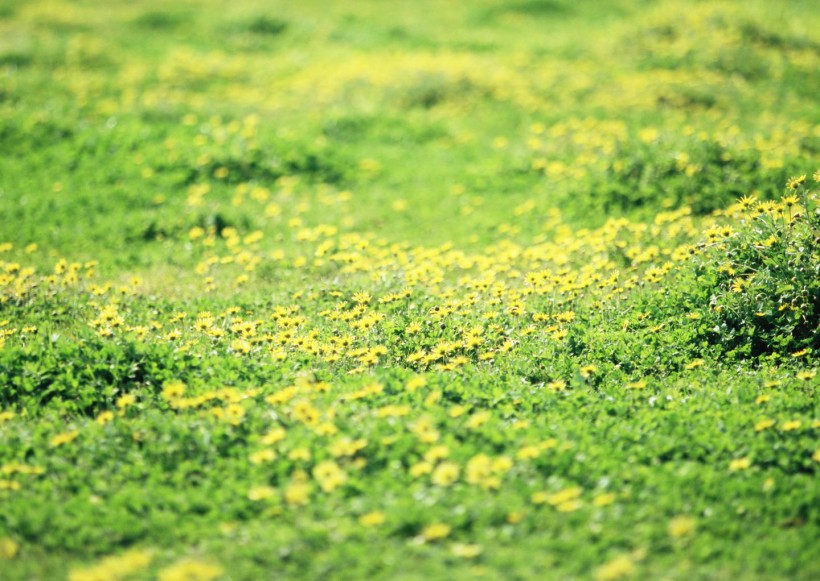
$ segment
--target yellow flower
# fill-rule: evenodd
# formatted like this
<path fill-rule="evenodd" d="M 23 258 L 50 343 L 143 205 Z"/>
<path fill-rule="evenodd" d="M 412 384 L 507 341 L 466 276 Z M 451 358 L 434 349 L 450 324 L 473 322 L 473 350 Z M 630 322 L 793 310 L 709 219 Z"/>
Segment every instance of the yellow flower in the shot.
<path fill-rule="evenodd" d="M 434 463 L 440 460 L 446 459 L 449 455 L 449 447 L 444 445 L 438 445 L 440 446 L 435 446 L 429 449 L 424 455 L 425 460 L 429 462 Z"/>
<path fill-rule="evenodd" d="M 273 497 L 276 493 L 276 489 L 272 487 L 268 486 L 260 486 L 252 488 L 248 491 L 248 498 L 253 501 L 258 501 L 267 499 Z"/>
<path fill-rule="evenodd" d="M 748 469 L 751 465 L 751 460 L 747 457 L 738 459 L 732 460 L 729 465 L 729 471 L 733 472 L 740 471 Z"/>
<path fill-rule="evenodd" d="M 518 524 L 523 520 L 524 516 L 521 512 L 517 511 L 513 511 L 506 515 L 506 522 L 509 524 Z"/>
<path fill-rule="evenodd" d="M 135 403 L 136 399 L 135 395 L 131 394 L 127 394 L 120 397 L 116 402 L 116 406 L 121 409 L 123 409 L 126 407 Z"/>
<path fill-rule="evenodd" d="M 270 446 L 275 444 L 282 440 L 286 437 L 286 432 L 283 428 L 279 427 L 275 427 L 265 434 L 260 438 L 260 443 Z"/>
<path fill-rule="evenodd" d="M 471 484 L 483 484 L 492 474 L 492 461 L 490 457 L 485 454 L 478 454 L 469 460 L 466 467 L 466 481 Z"/>
<path fill-rule="evenodd" d="M 372 298 L 368 292 L 363 291 L 353 294 L 353 301 L 358 304 L 366 304 L 370 302 Z"/>
<path fill-rule="evenodd" d="M 173 382 L 166 383 L 161 394 L 164 399 L 168 401 L 174 400 L 182 397 L 185 393 L 186 385 L 181 381 L 171 381 Z"/>
<path fill-rule="evenodd" d="M 565 391 L 567 387 L 567 383 L 563 380 L 560 379 L 549 382 L 546 387 L 554 391 Z"/>
<path fill-rule="evenodd" d="M 288 504 L 296 506 L 303 506 L 309 503 L 310 498 L 311 488 L 308 483 L 301 481 L 294 481 L 285 488 L 283 492 L 284 499 Z"/>
<path fill-rule="evenodd" d="M 580 374 L 584 379 L 588 379 L 598 371 L 598 367 L 592 364 L 581 366 L 580 370 Z"/>
<path fill-rule="evenodd" d="M 576 486 L 563 489 L 553 494 L 547 498 L 547 502 L 552 505 L 555 506 L 561 505 L 578 499 L 582 493 L 582 489 Z"/>
<path fill-rule="evenodd" d="M 307 425 L 313 425 L 319 422 L 319 412 L 310 402 L 304 401 L 294 404 L 293 413 L 294 417 L 299 421 Z"/>
<path fill-rule="evenodd" d="M 795 190 L 799 188 L 806 180 L 806 174 L 803 175 L 789 178 L 786 185 L 788 189 Z"/>
<path fill-rule="evenodd" d="M 427 379 L 423 376 L 414 376 L 408 380 L 406 384 L 406 388 L 409 392 L 413 392 L 427 385 Z"/>
<path fill-rule="evenodd" d="M 290 451 L 288 455 L 288 459 L 292 461 L 301 461 L 306 462 L 310 461 L 312 455 L 309 449 L 303 447 L 299 447 L 294 449 Z"/>
<path fill-rule="evenodd" d="M 761 420 L 755 424 L 754 428 L 756 432 L 759 432 L 770 428 L 775 425 L 775 421 L 771 419 L 766 418 Z"/>
<path fill-rule="evenodd" d="M 409 468 L 409 473 L 412 478 L 417 478 L 423 475 L 430 474 L 433 470 L 433 466 L 430 462 L 422 461 L 415 464 Z"/>
<path fill-rule="evenodd" d="M 272 449 L 263 449 L 250 454 L 249 459 L 252 464 L 259 464 L 272 461 L 276 459 L 277 455 L 276 451 Z"/>
<path fill-rule="evenodd" d="M 133 549 L 121 554 L 106 557 L 97 563 L 88 567 L 80 569 L 72 569 L 68 576 L 69 581 L 101 581 L 111 579 L 122 579 L 130 577 L 149 566 L 153 558 L 149 552 L 137 549 Z"/>
<path fill-rule="evenodd" d="M 669 536 L 673 538 L 681 538 L 693 535 L 696 529 L 697 523 L 693 517 L 684 515 L 674 517 L 669 523 L 667 529 Z"/>
<path fill-rule="evenodd" d="M 380 525 L 384 523 L 386 519 L 385 514 L 380 511 L 374 511 L 361 515 L 358 520 L 361 525 L 367 527 L 372 527 Z"/>
<path fill-rule="evenodd" d="M 803 423 L 799 420 L 791 420 L 783 423 L 781 427 L 782 431 L 793 431 L 799 429 Z"/>
<path fill-rule="evenodd" d="M 460 472 L 460 467 L 456 464 L 452 462 L 445 462 L 441 464 L 433 471 L 431 479 L 434 484 L 444 487 L 449 486 L 458 480 Z"/>
<path fill-rule="evenodd" d="M 108 423 L 114 419 L 114 413 L 111 411 L 104 411 L 99 414 L 95 420 L 96 423 L 102 426 Z"/>
<path fill-rule="evenodd" d="M 421 532 L 422 539 L 427 542 L 439 540 L 447 537 L 451 531 L 451 526 L 443 523 L 436 523 L 426 526 Z"/>
<path fill-rule="evenodd" d="M 527 445 L 520 448 L 516 455 L 519 460 L 528 460 L 536 458 L 540 455 L 541 451 L 540 447 L 531 445 Z"/>
<path fill-rule="evenodd" d="M 57 434 L 50 439 L 50 447 L 58 447 L 71 442 L 76 439 L 79 435 L 79 430 L 74 430 Z"/>
<path fill-rule="evenodd" d="M 575 499 L 573 500 L 569 500 L 556 505 L 556 511 L 564 513 L 577 511 L 582 505 L 580 500 Z"/>
<path fill-rule="evenodd" d="M 9 560 L 13 558 L 17 555 L 19 547 L 17 543 L 13 539 L 9 537 L 0 537 L 0 560 L 4 559 Z"/>
<path fill-rule="evenodd" d="M 491 418 L 491 412 L 484 410 L 476 413 L 471 416 L 470 417 L 465 424 L 465 427 L 469 429 L 477 429 L 485 423 Z"/>
<path fill-rule="evenodd" d="M 234 426 L 240 425 L 243 419 L 245 414 L 245 410 L 241 405 L 237 404 L 232 404 L 225 408 L 224 417 L 227 422 Z"/>
<path fill-rule="evenodd" d="M 539 505 L 547 503 L 550 496 L 547 492 L 539 491 L 532 494 L 530 498 L 531 502 L 536 505 Z"/>
<path fill-rule="evenodd" d="M 598 495 L 593 499 L 592 504 L 597 507 L 602 507 L 607 506 L 613 503 L 616 499 L 615 494 L 611 493 L 603 493 Z"/>
<path fill-rule="evenodd" d="M 329 451 L 333 457 L 352 457 L 358 452 L 366 447 L 368 442 L 366 439 L 359 439 L 353 440 L 347 437 L 342 437 L 332 443 L 329 447 Z"/>
<path fill-rule="evenodd" d="M 635 572 L 635 567 L 631 558 L 625 555 L 621 555 L 602 565 L 596 568 L 594 572 L 594 577 L 596 581 L 615 581 L 626 578 Z"/>
<path fill-rule="evenodd" d="M 316 465 L 313 470 L 313 475 L 324 492 L 331 492 L 346 483 L 348 479 L 347 473 L 342 470 L 334 461 L 325 461 Z"/>

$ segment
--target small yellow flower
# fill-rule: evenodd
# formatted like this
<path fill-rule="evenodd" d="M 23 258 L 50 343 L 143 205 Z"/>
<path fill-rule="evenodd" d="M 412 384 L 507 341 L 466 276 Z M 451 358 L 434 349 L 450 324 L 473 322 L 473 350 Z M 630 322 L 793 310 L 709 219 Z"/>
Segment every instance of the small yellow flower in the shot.
<path fill-rule="evenodd" d="M 245 414 L 244 408 L 239 404 L 231 404 L 225 408 L 224 413 L 224 419 L 232 425 L 237 426 L 241 424 Z"/>
<path fill-rule="evenodd" d="M 751 465 L 751 460 L 747 457 L 736 459 L 731 461 L 729 465 L 729 471 L 733 472 L 747 470 Z"/>
<path fill-rule="evenodd" d="M 348 476 L 346 472 L 340 468 L 336 462 L 330 461 L 325 461 L 316 465 L 313 470 L 313 475 L 320 487 L 325 492 L 332 492 L 337 488 L 345 484 L 348 480 Z"/>
<path fill-rule="evenodd" d="M 527 445 L 520 448 L 515 456 L 520 460 L 530 460 L 536 458 L 540 455 L 541 451 L 540 447 L 531 445 Z"/>
<path fill-rule="evenodd" d="M 386 519 L 385 514 L 380 511 L 374 511 L 361 515 L 358 520 L 361 525 L 365 527 L 371 527 L 378 526 L 384 523 Z"/>
<path fill-rule="evenodd" d="M 697 523 L 693 517 L 684 515 L 680 515 L 672 519 L 669 523 L 667 529 L 669 536 L 673 538 L 681 538 L 693 535 L 696 529 Z"/>
<path fill-rule="evenodd" d="M 101 426 L 106 424 L 113 420 L 115 416 L 112 411 L 104 411 L 99 414 L 95 420 L 96 423 Z"/>
<path fill-rule="evenodd" d="M 0 560 L 9 560 L 13 558 L 17 555 L 19 548 L 18 544 L 10 537 L 0 537 Z"/>
<path fill-rule="evenodd" d="M 273 445 L 284 439 L 286 436 L 286 431 L 280 427 L 276 427 L 267 433 L 263 435 L 260 439 L 260 443 L 264 445 Z"/>
<path fill-rule="evenodd" d="M 602 493 L 593 498 L 592 503 L 595 507 L 602 507 L 607 506 L 613 503 L 616 499 L 615 494 L 611 493 Z"/>
<path fill-rule="evenodd" d="M 421 476 L 432 473 L 433 469 L 433 466 L 430 462 L 422 461 L 415 464 L 409 468 L 409 472 L 410 476 L 414 478 L 418 478 Z"/>
<path fill-rule="evenodd" d="M 167 401 L 175 400 L 180 398 L 185 394 L 186 385 L 181 381 L 171 381 L 173 382 L 166 383 L 162 391 L 161 396 Z"/>
<path fill-rule="evenodd" d="M 568 487 L 570 488 L 563 489 L 551 495 L 547 499 L 548 503 L 554 506 L 558 506 L 579 499 L 582 493 L 582 489 L 579 487 Z"/>
<path fill-rule="evenodd" d="M 799 188 L 806 180 L 806 174 L 803 175 L 789 178 L 787 182 L 787 188 L 791 190 L 795 190 Z"/>
<path fill-rule="evenodd" d="M 116 406 L 121 409 L 123 409 L 130 405 L 134 404 L 136 401 L 135 395 L 131 394 L 127 394 L 120 397 L 116 402 Z"/>
<path fill-rule="evenodd" d="M 276 493 L 276 489 L 272 487 L 268 486 L 260 486 L 252 488 L 248 491 L 248 498 L 253 501 L 258 501 L 267 499 L 273 497 Z"/>
<path fill-rule="evenodd" d="M 539 505 L 547 503 L 550 496 L 547 492 L 539 491 L 532 494 L 530 498 L 531 502 L 536 505 Z"/>
<path fill-rule="evenodd" d="M 431 447 L 424 455 L 425 460 L 432 463 L 448 458 L 450 452 L 448 446 L 442 445 Z"/>
<path fill-rule="evenodd" d="M 307 462 L 311 460 L 312 454 L 307 448 L 301 447 L 291 450 L 288 454 L 288 459 L 292 461 L 300 461 Z"/>
<path fill-rule="evenodd" d="M 439 540 L 447 537 L 451 531 L 451 526 L 443 523 L 436 523 L 426 526 L 421 532 L 422 539 L 427 542 Z"/>
<path fill-rule="evenodd" d="M 616 581 L 631 576 L 635 571 L 635 566 L 631 558 L 626 555 L 621 555 L 596 568 L 594 572 L 594 577 L 596 581 Z"/>
<path fill-rule="evenodd" d="M 472 544 L 454 543 L 451 547 L 452 554 L 460 558 L 471 559 L 480 555 L 483 549 L 480 545 Z"/>
<path fill-rule="evenodd" d="M 288 504 L 296 506 L 303 506 L 308 504 L 310 500 L 311 487 L 308 483 L 301 481 L 294 481 L 285 488 L 283 492 L 284 499 Z"/>
<path fill-rule="evenodd" d="M 799 429 L 803 423 L 799 420 L 791 420 L 783 423 L 781 427 L 782 431 L 793 431 Z"/>
<path fill-rule="evenodd" d="M 509 524 L 518 524 L 523 520 L 524 516 L 521 512 L 517 511 L 512 511 L 506 515 L 506 522 Z"/>
<path fill-rule="evenodd" d="M 58 447 L 71 442 L 75 440 L 79 435 L 79 430 L 74 430 L 57 434 L 50 439 L 50 447 Z"/>
<path fill-rule="evenodd" d="M 573 499 L 561 503 L 555 506 L 556 510 L 563 513 L 574 512 L 580 509 L 582 505 L 581 501 L 577 499 Z"/>
<path fill-rule="evenodd" d="M 452 462 L 445 462 L 436 467 L 432 474 L 431 480 L 436 486 L 447 487 L 457 481 L 460 473 L 460 467 L 456 464 Z"/>
<path fill-rule="evenodd" d="M 276 451 L 272 449 L 263 449 L 252 453 L 249 457 L 249 459 L 252 464 L 260 464 L 272 461 L 276 459 L 277 455 Z"/>
<path fill-rule="evenodd" d="M 758 432 L 763 431 L 770 428 L 774 426 L 776 422 L 768 417 L 757 422 L 754 427 L 755 431 Z"/>

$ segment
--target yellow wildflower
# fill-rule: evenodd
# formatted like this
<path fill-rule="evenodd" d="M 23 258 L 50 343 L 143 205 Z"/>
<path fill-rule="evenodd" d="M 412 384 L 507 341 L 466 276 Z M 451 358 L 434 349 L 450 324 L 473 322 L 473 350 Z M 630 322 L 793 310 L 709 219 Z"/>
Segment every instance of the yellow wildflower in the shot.
<path fill-rule="evenodd" d="M 438 486 L 446 487 L 451 485 L 458 479 L 460 471 L 460 467 L 456 464 L 452 462 L 445 462 L 436 467 L 431 476 L 432 482 Z"/>
<path fill-rule="evenodd" d="M 693 517 L 684 515 L 674 517 L 669 523 L 667 529 L 669 536 L 673 538 L 681 538 L 693 535 L 696 529 L 697 523 Z"/>
<path fill-rule="evenodd" d="M 617 581 L 625 578 L 631 575 L 635 572 L 635 566 L 631 558 L 625 555 L 621 555 L 596 568 L 594 572 L 594 577 L 596 581 Z"/>
<path fill-rule="evenodd" d="M 380 525 L 384 523 L 386 519 L 385 514 L 380 511 L 374 511 L 361 515 L 358 520 L 361 525 L 367 527 L 372 527 Z"/>
<path fill-rule="evenodd" d="M 740 471 L 748 469 L 751 465 L 751 460 L 747 457 L 736 459 L 731 461 L 729 465 L 729 471 L 733 472 Z"/>
<path fill-rule="evenodd" d="M 443 523 L 436 523 L 426 526 L 421 532 L 421 538 L 427 542 L 439 540 L 447 537 L 451 531 L 451 526 Z"/>

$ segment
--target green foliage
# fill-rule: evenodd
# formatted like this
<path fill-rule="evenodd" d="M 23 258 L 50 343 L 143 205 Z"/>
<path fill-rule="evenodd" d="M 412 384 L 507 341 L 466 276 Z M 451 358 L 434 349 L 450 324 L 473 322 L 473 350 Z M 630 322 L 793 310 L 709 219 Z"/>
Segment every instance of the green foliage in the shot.
<path fill-rule="evenodd" d="M 818 4 L 793 0 L 787 10 L 765 0 L 649 3 L 636 1 L 280 2 L 131 3 L 0 0 L 0 215 L 7 226 L 0 237 L 0 578 L 11 579 L 518 578 L 815 579 L 820 518 L 817 384 L 820 283 L 818 191 L 820 153 Z"/>
<path fill-rule="evenodd" d="M 712 260 L 717 265 L 714 292 L 711 298 L 714 322 L 720 327 L 719 337 L 728 350 L 736 349 L 750 357 L 773 354 L 783 357 L 815 351 L 820 347 L 820 273 L 818 269 L 820 254 L 820 215 L 817 204 L 817 194 L 801 186 L 790 192 L 779 207 L 763 204 L 750 207 L 745 217 L 745 223 Z"/>

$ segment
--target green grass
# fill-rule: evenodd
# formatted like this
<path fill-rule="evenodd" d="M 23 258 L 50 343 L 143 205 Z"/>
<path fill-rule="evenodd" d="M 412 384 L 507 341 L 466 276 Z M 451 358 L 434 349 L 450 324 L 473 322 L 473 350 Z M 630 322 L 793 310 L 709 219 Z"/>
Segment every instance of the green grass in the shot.
<path fill-rule="evenodd" d="M 573 2 L 567 0 L 381 3 L 134 2 L 84 2 L 0 2 L 0 418 L 0 577 L 12 579 L 509 578 L 813 579 L 820 574 L 815 556 L 820 517 L 817 381 L 820 260 L 819 10 L 810 2 Z"/>

